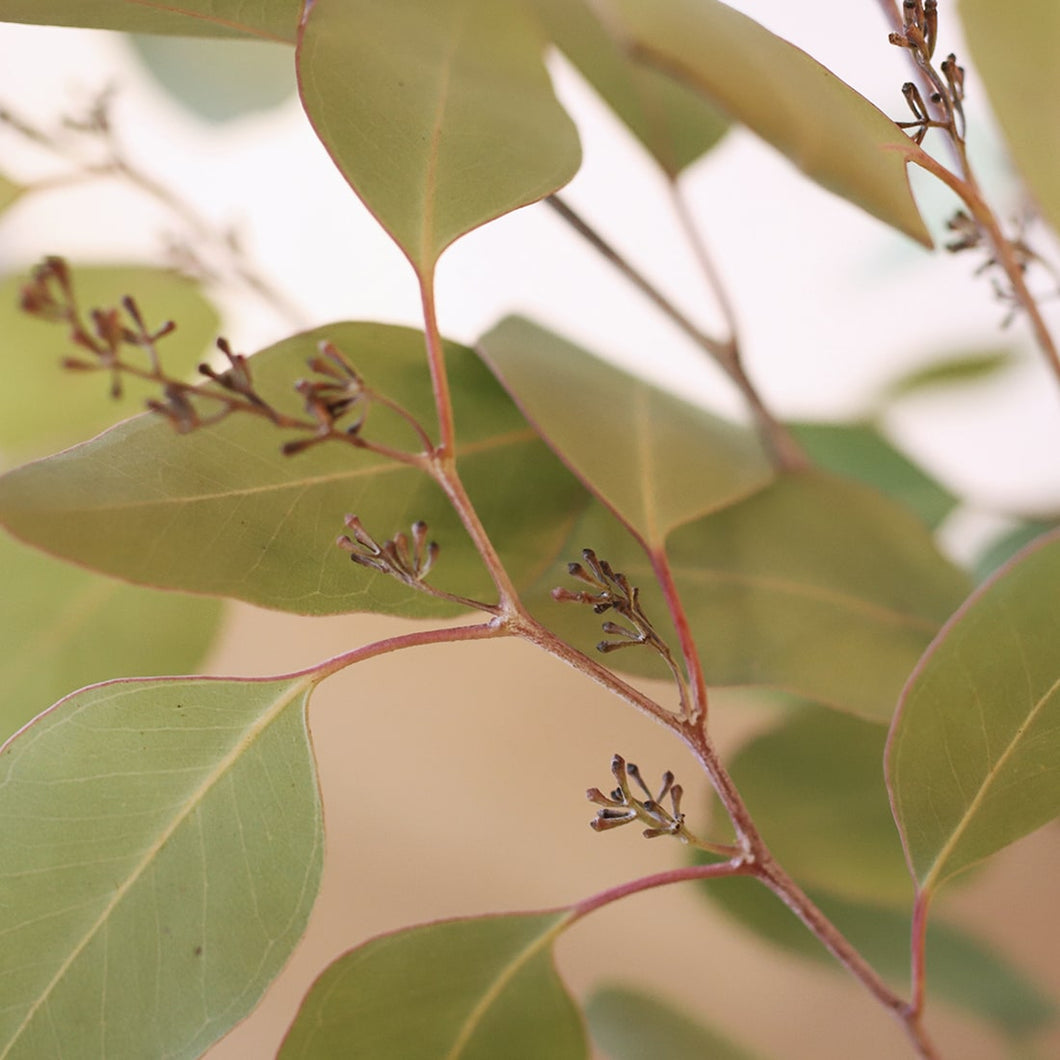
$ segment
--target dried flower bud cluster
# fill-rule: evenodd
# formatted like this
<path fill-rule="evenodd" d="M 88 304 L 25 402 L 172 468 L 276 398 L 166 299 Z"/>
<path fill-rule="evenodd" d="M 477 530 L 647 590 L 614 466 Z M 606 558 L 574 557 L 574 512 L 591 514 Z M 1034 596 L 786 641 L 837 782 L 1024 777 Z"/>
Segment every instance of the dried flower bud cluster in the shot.
<path fill-rule="evenodd" d="M 687 843 L 689 838 L 684 829 L 685 816 L 680 810 L 683 788 L 674 783 L 674 775 L 669 770 L 663 774 L 662 784 L 657 795 L 652 795 L 635 764 L 627 762 L 617 753 L 612 759 L 611 768 L 618 785 L 608 796 L 596 788 L 590 788 L 586 793 L 588 800 L 602 807 L 590 824 L 595 831 L 605 831 L 638 820 L 648 825 L 643 834 L 646 839 L 665 835 L 677 836 Z M 639 798 L 631 792 L 629 781 L 631 776 L 646 798 Z M 669 795 L 671 810 L 664 807 L 662 803 Z"/>
<path fill-rule="evenodd" d="M 346 514 L 344 521 L 352 536 L 342 535 L 335 542 L 341 549 L 349 554 L 352 561 L 374 570 L 392 575 L 408 585 L 419 588 L 434 564 L 439 551 L 438 543 L 428 540 L 428 525 L 420 519 L 411 526 L 411 536 L 401 533 L 381 544 L 375 541 L 365 529 L 356 515 Z"/>

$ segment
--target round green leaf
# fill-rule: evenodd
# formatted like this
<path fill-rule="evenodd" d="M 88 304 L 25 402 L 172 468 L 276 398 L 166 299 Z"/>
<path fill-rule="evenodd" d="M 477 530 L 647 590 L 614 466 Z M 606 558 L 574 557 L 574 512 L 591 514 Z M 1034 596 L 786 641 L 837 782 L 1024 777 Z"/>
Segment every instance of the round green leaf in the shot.
<path fill-rule="evenodd" d="M 922 152 L 884 113 L 801 50 L 764 29 L 761 25 L 717 0 L 604 0 L 605 9 L 614 15 L 629 36 L 635 52 L 700 91 L 733 119 L 741 122 L 781 152 L 812 179 L 928 247 L 932 241 L 912 196 L 904 167 Z"/>
<path fill-rule="evenodd" d="M 252 680 L 186 679 L 119 681 L 83 690 L 61 702 L 0 750 L 0 827 L 5 841 L 0 870 L 0 1055 L 31 1060 L 46 1056 L 195 1057 L 253 1008 L 303 932 L 320 881 L 323 839 L 321 812 L 305 716 L 311 678 Z"/>
<path fill-rule="evenodd" d="M 426 473 L 357 448 L 332 442 L 293 457 L 279 451 L 286 437 L 269 423 L 242 414 L 181 437 L 159 416 L 146 415 L 122 424 L 92 442 L 11 472 L 0 481 L 0 516 L 16 536 L 55 554 L 134 582 L 237 598 L 283 610 L 315 614 L 375 610 L 412 615 L 453 614 L 458 608 L 354 563 L 334 544 L 347 512 L 357 513 L 372 536 L 384 541 L 423 518 L 442 550 L 430 584 L 466 596 L 491 599 L 495 589 L 450 503 Z M 457 464 L 484 523 L 518 585 L 528 585 L 551 562 L 585 500 L 584 491 L 541 442 L 478 358 L 468 349 L 450 344 L 446 349 L 458 429 Z M 434 428 L 434 406 L 421 333 L 405 328 L 347 322 L 292 337 L 255 356 L 250 363 L 259 392 L 292 414 L 302 412 L 293 387 L 323 338 L 332 341 L 375 389 L 401 404 L 430 431 Z M 418 449 L 419 441 L 403 419 L 383 406 L 371 408 L 361 436 L 399 448 Z"/>
<path fill-rule="evenodd" d="M 671 1060 L 752 1060 L 753 1054 L 731 1042 L 717 1031 L 707 1027 L 683 1012 L 649 995 L 623 987 L 605 987 L 594 992 L 587 1002 L 585 1014 L 593 1038 L 611 1060 L 645 1060 L 651 1058 Z"/>
<path fill-rule="evenodd" d="M 914 898 L 883 777 L 883 755 L 887 732 L 883 725 L 822 708 L 808 706 L 740 749 L 729 769 L 756 822 L 780 863 L 807 886 L 852 900 L 885 903 L 906 908 Z"/>
<path fill-rule="evenodd" d="M 565 911 L 446 921 L 408 929 L 377 938 L 337 959 L 314 983 L 284 1041 L 278 1060 L 341 1057 L 345 1060 L 497 1060 L 588 1060 L 582 1019 L 556 973 L 550 947 L 570 916 Z"/>
<path fill-rule="evenodd" d="M 598 9 L 582 0 L 532 0 L 550 37 L 642 144 L 672 180 L 720 141 L 729 127 L 726 119 L 701 95 L 675 79 L 632 58 L 600 18 Z"/>
<path fill-rule="evenodd" d="M 310 121 L 341 172 L 425 279 L 446 247 L 463 234 L 495 218 L 550 194 L 571 179 L 580 164 L 580 149 L 574 125 L 556 100 L 542 60 L 543 38 L 520 4 L 475 0 L 317 0 L 307 11 L 298 46 L 298 73 L 303 104 Z"/>
<path fill-rule="evenodd" d="M 127 39 L 143 65 L 172 98 L 198 117 L 210 122 L 223 122 L 279 107 L 296 91 L 291 50 L 282 46 L 271 46 L 261 41 L 217 40 L 135 34 Z"/>
<path fill-rule="evenodd" d="M 941 631 L 917 667 L 903 693 L 888 745 L 887 776 L 895 812 L 915 880 L 922 891 L 931 892 L 943 881 L 1052 819 L 1060 810 L 1060 591 L 1060 534 L 1051 534 L 1024 552 L 977 591 Z"/>
<path fill-rule="evenodd" d="M 62 358 L 74 352 L 64 327 L 28 315 L 19 309 L 19 293 L 27 277 L 12 274 L 0 281 L 0 370 L 9 383 L 0 389 L 0 448 L 9 456 L 23 457 L 77 442 L 122 418 L 142 410 L 146 396 L 157 396 L 157 387 L 130 378 L 123 382 L 123 395 L 118 401 L 110 396 L 110 377 L 104 372 L 71 372 L 61 367 Z M 159 351 L 170 373 L 178 377 L 190 374 L 216 338 L 220 320 L 216 310 L 202 295 L 197 284 L 169 271 L 139 266 L 74 266 L 71 271 L 81 310 L 117 307 L 124 296 L 133 295 L 150 329 L 172 319 L 178 327 L 159 343 Z"/>
<path fill-rule="evenodd" d="M 9 736 L 59 698 L 83 686 L 112 678 L 136 675 L 149 676 L 192 672 L 213 641 L 219 625 L 222 604 L 210 599 L 158 592 L 128 585 L 58 561 L 0 534 L 0 740 Z"/>
<path fill-rule="evenodd" d="M 1060 153 L 1055 132 L 1060 121 L 1060 69 L 1055 58 L 1060 49 L 1060 7 L 1051 0 L 1006 0 L 1003 18 L 998 18 L 998 6 L 990 0 L 960 0 L 960 13 L 968 46 L 1018 167 L 1054 231 L 1060 231 Z"/>
<path fill-rule="evenodd" d="M 134 32 L 223 37 L 249 36 L 293 43 L 302 6 L 302 0 L 215 0 L 0 0 L 0 21 L 47 25 L 110 29 Z"/>
<path fill-rule="evenodd" d="M 659 547 L 673 528 L 723 507 L 758 490 L 772 478 L 772 468 L 753 432 L 729 423 L 611 365 L 588 352 L 525 319 L 510 316 L 481 338 L 477 345 L 509 393 L 561 459 L 650 547 Z"/>

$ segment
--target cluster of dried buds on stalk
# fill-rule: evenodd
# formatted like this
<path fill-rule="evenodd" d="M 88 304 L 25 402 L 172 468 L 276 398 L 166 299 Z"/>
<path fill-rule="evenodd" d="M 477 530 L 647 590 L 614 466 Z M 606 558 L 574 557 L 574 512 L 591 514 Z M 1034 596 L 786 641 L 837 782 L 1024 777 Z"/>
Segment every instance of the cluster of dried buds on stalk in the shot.
<path fill-rule="evenodd" d="M 595 831 L 605 831 L 638 820 L 648 825 L 643 834 L 647 839 L 664 835 L 677 836 L 687 843 L 689 839 L 684 827 L 685 814 L 679 809 L 684 789 L 674 782 L 674 775 L 671 771 L 664 772 L 659 793 L 653 796 L 635 764 L 627 762 L 617 753 L 612 759 L 611 768 L 618 785 L 608 796 L 595 787 L 587 790 L 586 797 L 601 808 L 590 823 Z M 629 789 L 631 777 L 646 797 L 639 798 Z M 667 809 L 662 803 L 669 796 L 671 809 Z"/>
<path fill-rule="evenodd" d="M 421 519 L 411 525 L 411 537 L 402 532 L 380 544 L 366 531 L 357 515 L 347 514 L 344 521 L 352 536 L 340 535 L 335 543 L 349 555 L 353 562 L 379 572 L 388 574 L 413 587 L 419 587 L 433 566 L 439 551 L 437 542 L 428 540 L 428 524 Z"/>

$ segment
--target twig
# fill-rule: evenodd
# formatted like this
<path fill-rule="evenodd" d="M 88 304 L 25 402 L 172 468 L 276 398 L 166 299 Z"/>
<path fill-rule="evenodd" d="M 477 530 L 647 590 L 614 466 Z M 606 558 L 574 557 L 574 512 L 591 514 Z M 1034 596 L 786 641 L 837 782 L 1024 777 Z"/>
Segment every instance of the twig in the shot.
<path fill-rule="evenodd" d="M 796 470 L 806 466 L 806 459 L 797 443 L 784 426 L 772 416 L 744 371 L 733 340 L 721 340 L 706 333 L 696 325 L 668 298 L 559 196 L 553 195 L 543 200 L 596 250 L 617 269 L 689 338 L 718 364 L 747 400 L 760 435 L 776 467 L 783 470 Z"/>

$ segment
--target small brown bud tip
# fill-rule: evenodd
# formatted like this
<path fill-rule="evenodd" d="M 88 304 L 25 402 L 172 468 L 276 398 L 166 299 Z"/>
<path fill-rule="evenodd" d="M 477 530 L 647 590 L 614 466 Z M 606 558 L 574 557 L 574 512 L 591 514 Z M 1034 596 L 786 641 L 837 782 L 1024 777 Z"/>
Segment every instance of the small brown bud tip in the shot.
<path fill-rule="evenodd" d="M 61 359 L 60 363 L 61 367 L 68 370 L 77 371 L 84 371 L 97 370 L 99 366 L 89 362 L 70 357 Z"/>
<path fill-rule="evenodd" d="M 597 788 L 594 787 L 586 790 L 586 798 L 593 803 L 605 806 L 610 805 L 612 801 Z"/>
<path fill-rule="evenodd" d="M 424 520 L 418 520 L 413 523 L 411 528 L 414 535 L 418 537 L 427 533 L 428 525 Z"/>
<path fill-rule="evenodd" d="M 281 452 L 287 456 L 292 456 L 304 451 L 314 445 L 318 440 L 314 438 L 308 438 L 291 441 L 284 443 L 281 448 Z"/>
<path fill-rule="evenodd" d="M 624 772 L 626 767 L 625 759 L 617 753 L 613 755 L 611 762 L 611 771 L 617 776 L 620 771 Z"/>
<path fill-rule="evenodd" d="M 344 535 L 339 535 L 335 541 L 336 546 L 347 552 L 353 552 L 356 546 L 350 538 Z"/>
<path fill-rule="evenodd" d="M 164 337 L 176 330 L 177 326 L 174 321 L 169 320 L 163 323 L 159 329 L 155 333 L 153 337 L 156 339 Z"/>

